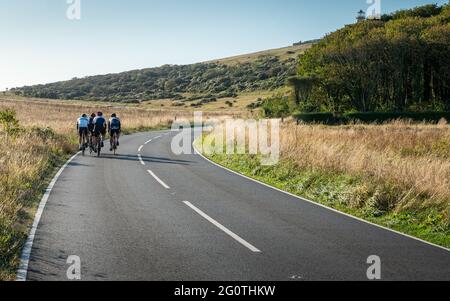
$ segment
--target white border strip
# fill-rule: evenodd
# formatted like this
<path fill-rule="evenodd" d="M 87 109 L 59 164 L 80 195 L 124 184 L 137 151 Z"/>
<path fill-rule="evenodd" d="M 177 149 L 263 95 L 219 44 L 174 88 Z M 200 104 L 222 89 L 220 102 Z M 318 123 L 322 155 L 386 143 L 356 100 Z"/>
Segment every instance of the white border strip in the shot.
<path fill-rule="evenodd" d="M 41 217 L 53 188 L 63 172 L 67 167 L 81 152 L 79 152 L 72 157 L 71 157 L 57 173 L 51 181 L 42 198 L 39 206 L 36 213 L 33 224 L 26 242 L 23 248 L 22 253 L 20 259 L 20 264 L 17 273 L 16 281 L 26 281 L 27 277 L 29 261 L 31 256 L 31 253 L 37 229 L 39 225 Z"/>
<path fill-rule="evenodd" d="M 207 161 L 216 166 L 226 170 L 232 173 L 257 183 L 282 193 L 286 194 L 298 199 L 315 205 L 332 211 L 334 212 L 371 225 L 397 234 L 406 237 L 423 243 L 434 247 L 439 248 L 448 252 L 450 252 L 450 249 L 418 238 L 395 230 L 382 226 L 352 215 L 339 211 L 335 209 L 313 201 L 300 197 L 294 194 L 280 189 L 247 176 L 230 169 L 219 164 L 209 159 L 202 154 L 196 147 L 194 142 L 192 145 L 196 154 L 200 156 Z"/>
<path fill-rule="evenodd" d="M 187 201 L 183 201 L 184 205 L 185 204 L 200 215 L 201 216 L 221 230 L 231 237 L 250 250 L 255 253 L 260 253 L 261 251 L 255 247 L 227 228 L 215 220 L 199 209 L 189 202 Z"/>
<path fill-rule="evenodd" d="M 171 188 L 166 184 L 158 177 L 150 170 L 148 170 L 148 173 L 164 187 L 164 188 L 169 189 Z"/>

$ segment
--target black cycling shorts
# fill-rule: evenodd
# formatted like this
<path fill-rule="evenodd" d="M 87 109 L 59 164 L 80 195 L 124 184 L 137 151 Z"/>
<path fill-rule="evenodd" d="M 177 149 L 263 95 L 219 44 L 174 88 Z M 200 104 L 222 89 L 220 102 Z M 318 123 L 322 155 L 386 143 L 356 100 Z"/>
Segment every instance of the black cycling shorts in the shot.
<path fill-rule="evenodd" d="M 110 131 L 110 135 L 111 137 L 115 135 L 113 134 L 117 134 L 119 137 L 120 133 L 120 129 L 111 129 Z"/>
<path fill-rule="evenodd" d="M 99 137 L 100 133 L 101 134 L 104 136 L 106 136 L 106 129 L 102 128 L 103 129 L 94 129 L 93 135 L 96 137 Z"/>
<path fill-rule="evenodd" d="M 81 137 L 84 133 L 87 138 L 88 134 L 88 128 L 84 127 L 80 128 L 78 130 L 79 137 L 80 135 Z"/>

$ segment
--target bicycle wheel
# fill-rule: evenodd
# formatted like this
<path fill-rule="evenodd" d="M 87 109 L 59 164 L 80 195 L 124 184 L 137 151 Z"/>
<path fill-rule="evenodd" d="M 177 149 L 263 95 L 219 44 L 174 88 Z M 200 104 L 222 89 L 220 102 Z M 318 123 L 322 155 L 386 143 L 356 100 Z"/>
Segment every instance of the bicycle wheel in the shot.
<path fill-rule="evenodd" d="M 113 147 L 114 155 L 116 155 L 117 151 L 117 134 L 114 134 L 113 141 Z"/>
<path fill-rule="evenodd" d="M 101 151 L 102 140 L 102 136 L 100 135 L 99 134 L 97 145 L 97 156 L 100 157 Z"/>
<path fill-rule="evenodd" d="M 93 152 L 92 134 L 90 132 L 89 137 L 89 150 L 91 156 Z"/>
<path fill-rule="evenodd" d="M 82 139 L 82 156 L 85 156 L 86 145 L 85 140 L 86 142 L 86 136 L 83 132 Z"/>

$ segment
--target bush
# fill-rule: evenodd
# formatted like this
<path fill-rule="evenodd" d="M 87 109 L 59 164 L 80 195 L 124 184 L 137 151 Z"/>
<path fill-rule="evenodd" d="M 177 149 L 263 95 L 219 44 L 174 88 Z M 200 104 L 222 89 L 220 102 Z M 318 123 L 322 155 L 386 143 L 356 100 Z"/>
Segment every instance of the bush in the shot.
<path fill-rule="evenodd" d="M 296 114 L 295 113 L 294 118 L 305 123 L 319 123 L 330 124 L 334 124 L 339 122 L 339 118 L 335 117 L 333 113 L 323 113 L 317 112 L 319 113 L 302 113 Z"/>
<path fill-rule="evenodd" d="M 370 123 L 381 123 L 399 119 L 409 119 L 414 121 L 423 122 L 421 121 L 438 123 L 443 119 L 450 121 L 450 112 L 373 112 L 361 113 L 363 112 L 348 113 L 341 115 L 335 114 L 328 112 L 323 113 L 317 112 L 319 113 L 304 113 L 294 114 L 294 119 L 307 123 L 341 124 L 357 122 Z"/>
<path fill-rule="evenodd" d="M 386 113 L 380 112 L 371 112 L 367 113 L 350 113 L 343 115 L 346 122 L 358 121 L 365 122 L 377 122 L 381 123 L 398 119 L 410 119 L 415 121 L 438 122 L 443 118 L 450 122 L 450 112 L 390 112 Z"/>
<path fill-rule="evenodd" d="M 261 105 L 264 117 L 276 118 L 280 118 L 284 117 L 289 116 L 292 111 L 291 103 L 290 102 L 288 97 L 280 94 L 281 95 L 276 95 L 268 98 L 262 101 Z"/>
<path fill-rule="evenodd" d="M 230 101 L 227 101 L 224 103 L 230 107 L 233 107 L 233 103 Z"/>
<path fill-rule="evenodd" d="M 13 134 L 19 127 L 19 123 L 17 119 L 16 118 L 16 113 L 15 111 L 10 109 L 5 109 L 7 110 L 0 111 L 0 124 L 4 130 L 7 134 Z"/>

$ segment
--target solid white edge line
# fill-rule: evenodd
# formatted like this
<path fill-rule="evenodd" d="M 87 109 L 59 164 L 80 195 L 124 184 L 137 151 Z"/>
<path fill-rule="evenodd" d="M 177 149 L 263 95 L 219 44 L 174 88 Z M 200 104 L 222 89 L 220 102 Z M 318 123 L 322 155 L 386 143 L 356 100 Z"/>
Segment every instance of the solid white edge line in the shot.
<path fill-rule="evenodd" d="M 153 138 L 154 140 L 157 139 L 161 138 L 162 136 L 161 135 Z"/>
<path fill-rule="evenodd" d="M 139 160 L 141 164 L 141 165 L 145 166 L 146 165 L 142 158 L 142 157 L 139 153 L 138 156 Z"/>
<path fill-rule="evenodd" d="M 255 253 L 261 253 L 261 251 L 255 247 L 227 228 L 215 220 L 199 209 L 189 202 L 187 201 L 183 201 L 184 205 L 185 204 L 200 215 L 201 216 L 221 230 L 241 244 Z"/>
<path fill-rule="evenodd" d="M 39 206 L 35 215 L 34 221 L 25 244 L 22 250 L 19 267 L 17 271 L 16 281 L 26 281 L 28 272 L 28 267 L 34 240 L 38 226 L 39 226 L 40 220 L 48 200 L 53 188 L 57 182 L 59 178 L 63 172 L 67 167 L 81 152 L 79 152 L 71 157 L 61 168 L 54 177 L 47 188 L 40 202 Z"/>
<path fill-rule="evenodd" d="M 209 159 L 201 153 L 193 142 L 193 148 L 196 154 L 200 156 L 207 161 L 212 164 L 225 170 L 242 177 L 262 185 L 277 191 L 288 195 L 298 199 L 312 204 L 332 211 L 339 214 L 346 216 L 359 221 L 388 231 L 420 242 L 446 251 L 450 253 L 450 249 L 421 239 L 398 231 L 393 229 L 388 228 L 363 219 L 346 213 L 316 202 L 307 199 L 296 195 L 265 183 L 242 174 L 219 164 Z"/>
<path fill-rule="evenodd" d="M 169 189 L 171 188 L 165 183 L 150 170 L 148 170 L 148 173 L 164 187 L 164 188 Z"/>

